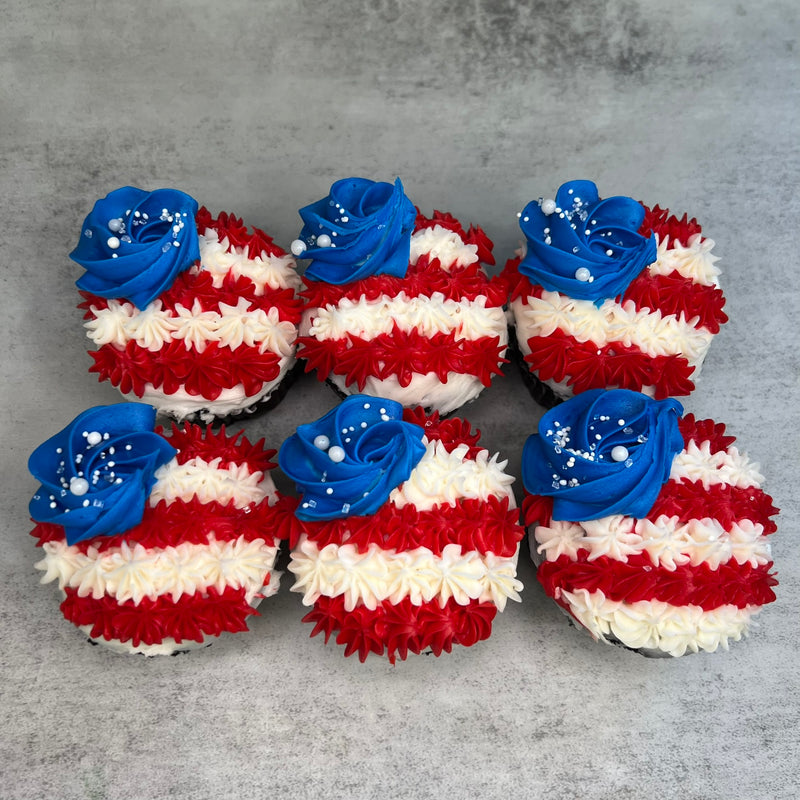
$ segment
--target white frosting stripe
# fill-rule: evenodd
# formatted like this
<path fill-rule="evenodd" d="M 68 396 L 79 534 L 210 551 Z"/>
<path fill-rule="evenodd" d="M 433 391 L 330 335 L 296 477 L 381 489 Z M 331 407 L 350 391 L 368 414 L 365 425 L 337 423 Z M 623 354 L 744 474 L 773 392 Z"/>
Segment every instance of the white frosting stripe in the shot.
<path fill-rule="evenodd" d="M 395 605 L 407 597 L 414 606 L 437 599 L 442 608 L 451 597 L 460 605 L 468 605 L 470 601 L 493 602 L 502 612 L 508 598 L 519 601 L 522 584 L 515 578 L 517 555 L 512 558 L 498 558 L 491 553 L 482 555 L 474 551 L 463 553 L 459 544 L 447 545 L 438 558 L 427 547 L 401 552 L 383 550 L 373 543 L 365 553 L 350 545 L 330 544 L 320 549 L 304 536 L 294 551 L 288 568 L 297 578 L 291 591 L 302 592 L 304 605 L 311 606 L 320 596 L 331 597 L 343 595 L 346 609 L 351 612 L 359 602 L 373 611 L 381 601 L 388 600 Z"/>
<path fill-rule="evenodd" d="M 185 543 L 160 550 L 147 549 L 138 544 L 131 547 L 124 541 L 121 546 L 102 553 L 91 547 L 85 554 L 77 546 L 68 546 L 64 540 L 43 543 L 44 558 L 34 566 L 44 572 L 41 583 L 57 580 L 60 589 L 76 588 L 78 596 L 99 599 L 106 595 L 115 598 L 119 604 L 132 599 L 137 606 L 145 597 L 155 600 L 159 596 L 170 595 L 175 603 L 184 594 L 191 595 L 198 591 L 204 592 L 213 587 L 220 593 L 226 588 L 244 589 L 248 604 L 259 594 L 266 596 L 277 591 L 277 580 L 264 584 L 274 565 L 278 548 L 267 544 L 263 539 L 248 540 L 241 536 L 237 540 L 219 541 L 211 537 L 207 545 Z"/>
<path fill-rule="evenodd" d="M 200 260 L 203 269 L 211 274 L 215 286 L 219 288 L 229 273 L 236 277 L 243 276 L 248 278 L 255 284 L 258 294 L 263 294 L 266 287 L 273 289 L 299 289 L 300 279 L 295 270 L 295 260 L 291 255 L 271 256 L 265 253 L 255 254 L 244 252 L 241 248 L 231 247 L 227 237 L 220 241 L 217 232 L 209 227 L 199 238 Z"/>
<path fill-rule="evenodd" d="M 698 443 L 692 440 L 673 460 L 669 479 L 676 481 L 683 480 L 701 482 L 705 488 L 717 484 L 725 484 L 740 488 L 759 487 L 764 481 L 764 477 L 759 471 L 759 465 L 751 461 L 746 454 L 740 453 L 735 446 L 712 453 L 710 443 L 706 441 Z"/>
<path fill-rule="evenodd" d="M 669 236 L 658 242 L 657 261 L 647 267 L 652 274 L 667 275 L 674 271 L 696 283 L 708 286 L 717 286 L 720 269 L 714 265 L 720 258 L 712 255 L 711 251 L 715 244 L 713 240 L 703 237 L 699 234 L 695 234 L 689 238 L 688 243 L 685 247 L 677 240 L 670 241 Z"/>
<path fill-rule="evenodd" d="M 210 341 L 234 350 L 243 344 L 257 348 L 262 353 L 269 351 L 287 357 L 293 354 L 297 331 L 292 321 L 281 321 L 278 308 L 250 309 L 250 302 L 241 296 L 236 305 L 219 303 L 219 311 L 203 311 L 197 299 L 190 309 L 178 304 L 173 312 L 162 308 L 161 300 L 156 299 L 140 312 L 131 303 L 109 300 L 106 308 L 93 308 L 93 318 L 86 321 L 87 336 L 98 346 L 110 344 L 123 349 L 130 340 L 145 349 L 152 352 L 160 351 L 164 345 L 176 339 L 182 339 L 187 349 L 203 352 Z"/>
<path fill-rule="evenodd" d="M 363 389 L 359 389 L 356 383 L 348 384 L 344 376 L 332 374 L 327 378 L 345 394 L 355 394 L 360 392 L 378 397 L 390 397 L 405 406 L 421 406 L 425 408 L 434 408 L 444 415 L 460 407 L 477 396 L 484 387 L 479 377 L 468 374 L 451 372 L 447 373 L 447 381 L 443 383 L 435 372 L 413 373 L 408 386 L 401 386 L 398 378 L 394 375 L 381 379 L 371 375 L 366 377 Z"/>
<path fill-rule="evenodd" d="M 400 508 L 410 503 L 420 510 L 428 510 L 438 505 L 455 505 L 460 498 L 486 500 L 491 496 L 513 498 L 511 486 L 515 478 L 503 472 L 508 461 L 498 461 L 498 453 L 490 457 L 488 451 L 482 449 L 472 458 L 467 457 L 469 446 L 463 443 L 449 453 L 441 441 L 435 440 L 426 444 L 426 452 L 404 483 L 390 494 L 389 501 Z"/>
<path fill-rule="evenodd" d="M 161 500 L 172 502 L 177 499 L 188 501 L 195 497 L 203 503 L 217 502 L 224 505 L 232 502 L 236 508 L 243 508 L 252 503 L 258 503 L 271 493 L 271 480 L 265 480 L 262 471 L 250 472 L 246 464 L 231 464 L 224 468 L 220 467 L 221 459 L 217 458 L 209 462 L 197 457 L 180 464 L 175 458 L 155 472 L 156 482 L 149 497 L 149 505 L 154 506 Z"/>
<path fill-rule="evenodd" d="M 368 300 L 363 296 L 357 300 L 342 298 L 337 305 L 313 309 L 307 312 L 303 327 L 304 333 L 320 340 L 335 340 L 354 335 L 367 341 L 392 332 L 395 325 L 405 332 L 415 330 L 428 338 L 437 333 L 456 333 L 461 339 L 472 340 L 495 336 L 506 328 L 505 311 L 498 307 L 486 307 L 486 298 L 481 296 L 473 300 L 447 300 L 441 293 L 435 292 L 430 297 L 422 295 L 409 298 L 401 291 L 396 297 L 384 296 L 376 300 Z"/>
<path fill-rule="evenodd" d="M 771 562 L 769 539 L 763 535 L 763 525 L 746 520 L 734 523 L 726 531 L 718 520 L 708 518 L 680 523 L 678 518 L 661 516 L 655 521 L 614 515 L 605 518 L 577 523 L 553 520 L 548 526 L 536 526 L 535 533 L 538 554 L 544 554 L 547 560 L 555 561 L 563 554 L 576 561 L 580 549 L 588 551 L 587 561 L 591 562 L 603 556 L 626 562 L 629 556 L 647 553 L 653 565 L 673 570 L 682 565 L 696 566 L 705 562 L 712 570 L 732 560 L 739 564 L 748 563 L 754 567 Z"/>
<path fill-rule="evenodd" d="M 652 357 L 658 356 L 681 355 L 693 366 L 700 365 L 714 336 L 711 332 L 675 315 L 662 316 L 661 312 L 648 309 L 637 309 L 633 301 L 624 301 L 620 304 L 608 298 L 598 307 L 588 300 L 576 300 L 560 293 L 544 290 L 541 297 L 518 298 L 512 304 L 521 343 L 537 336 L 546 337 L 559 330 L 581 343 L 590 341 L 600 348 L 616 342 L 627 347 L 634 347 Z"/>
<path fill-rule="evenodd" d="M 629 648 L 659 650 L 677 657 L 689 652 L 707 651 L 712 653 L 719 648 L 727 649 L 729 640 L 738 641 L 746 633 L 752 616 L 758 610 L 751 607 L 744 608 L 728 605 L 707 612 L 698 606 L 675 606 L 659 601 L 642 601 L 626 603 L 607 599 L 602 591 L 592 592 L 582 588 L 573 592 L 561 591 L 559 599 L 575 617 L 594 637 L 603 641 L 617 640 Z"/>
<path fill-rule="evenodd" d="M 462 267 L 467 266 L 478 261 L 477 245 L 471 244 L 466 244 L 458 234 L 440 225 L 436 225 L 416 232 L 412 235 L 410 245 L 410 263 L 415 266 L 422 255 L 428 256 L 431 261 L 438 259 L 442 269 L 448 271 L 453 266 Z"/>

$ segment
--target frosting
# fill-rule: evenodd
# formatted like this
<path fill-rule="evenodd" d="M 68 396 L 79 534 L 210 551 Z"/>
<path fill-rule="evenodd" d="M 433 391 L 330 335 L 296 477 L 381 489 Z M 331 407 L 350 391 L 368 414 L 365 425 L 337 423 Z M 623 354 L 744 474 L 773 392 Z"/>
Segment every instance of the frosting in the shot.
<path fill-rule="evenodd" d="M 374 396 L 390 397 L 408 408 L 417 404 L 425 408 L 434 408 L 445 414 L 449 413 L 475 398 L 485 386 L 479 377 L 458 372 L 448 371 L 443 378 L 435 372 L 413 373 L 403 386 L 397 376 L 391 375 L 383 379 L 367 375 L 363 383 L 363 391 Z M 328 380 L 345 394 L 351 394 L 359 391 L 358 382 L 348 383 L 347 378 L 333 373 Z"/>
<path fill-rule="evenodd" d="M 603 641 L 615 640 L 630 648 L 658 651 L 677 657 L 689 652 L 714 652 L 720 648 L 727 650 L 730 641 L 739 641 L 746 632 L 754 609 L 722 606 L 709 613 L 696 606 L 676 606 L 656 601 L 640 601 L 629 603 L 608 600 L 602 591 L 592 592 L 584 589 L 573 592 L 563 592 L 562 596 L 574 617 L 597 639 Z"/>
<path fill-rule="evenodd" d="M 89 370 L 110 381 L 130 398 L 146 399 L 164 412 L 178 417 L 197 416 L 209 422 L 215 417 L 247 412 L 272 393 L 295 362 L 294 351 L 301 306 L 295 292 L 299 284 L 292 257 L 281 252 L 261 230 L 248 231 L 238 219 L 224 213 L 214 220 L 205 209 L 199 210 L 196 221 L 200 234 L 200 262 L 178 275 L 171 285 L 143 309 L 123 300 L 85 294 L 86 330 L 97 349 L 91 353 L 95 363 Z"/>
<path fill-rule="evenodd" d="M 357 178 L 348 178 L 333 183 L 328 196 L 300 210 L 300 215 L 305 223 L 294 249 L 312 261 L 304 273 L 310 280 L 319 280 L 338 285 L 372 275 L 384 273 L 399 276 L 404 276 L 409 262 L 410 239 L 416 215 L 413 204 L 405 195 L 399 178 L 392 184 Z"/>
<path fill-rule="evenodd" d="M 530 202 L 521 214 L 520 226 L 527 240 L 527 254 L 519 264 L 519 270 L 547 289 L 566 293 L 575 298 L 597 302 L 623 294 L 630 282 L 649 264 L 656 260 L 656 242 L 638 233 L 646 214 L 644 207 L 633 199 L 625 197 L 599 198 L 596 186 L 590 181 L 573 181 L 563 184 L 558 190 L 555 201 Z"/>
<path fill-rule="evenodd" d="M 678 422 L 684 448 L 674 457 L 669 477 L 646 516 L 639 518 L 617 514 L 594 520 L 571 521 L 551 519 L 551 498 L 528 496 L 524 507 L 526 522 L 532 525 L 531 551 L 539 565 L 537 575 L 546 592 L 600 640 L 620 642 L 629 648 L 680 656 L 687 652 L 712 651 L 744 636 L 754 613 L 775 598 L 769 535 L 777 529 L 771 517 L 778 512 L 759 485 L 762 479 L 757 467 L 734 447 L 734 438 L 726 435 L 724 425 L 687 415 Z"/>
<path fill-rule="evenodd" d="M 369 653 L 388 654 L 390 661 L 429 649 L 437 655 L 457 644 L 468 646 L 489 636 L 493 615 L 504 608 L 508 599 L 518 600 L 522 584 L 516 578 L 516 563 L 521 534 L 510 485 L 514 478 L 502 474 L 503 463 L 478 446 L 479 435 L 461 420 L 440 418 L 417 409 L 403 412 L 404 420 L 425 433 L 425 452 L 408 477 L 373 514 L 323 521 L 301 521 L 298 532 L 289 539 L 293 549 L 289 569 L 297 578 L 291 590 L 302 593 L 304 604 L 314 606 L 304 620 L 315 623 L 311 636 L 324 632 L 326 641 L 332 634 L 348 655 L 357 653 L 363 662 Z"/>
<path fill-rule="evenodd" d="M 333 597 L 343 595 L 346 610 L 352 611 L 359 602 L 373 611 L 384 599 L 396 604 L 407 598 L 414 606 L 437 599 L 442 608 L 451 597 L 460 605 L 466 605 L 472 600 L 494 603 L 502 612 L 509 597 L 520 602 L 519 592 L 523 585 L 515 578 L 517 553 L 511 558 L 498 558 L 492 553 L 463 552 L 458 544 L 447 545 L 437 557 L 427 547 L 399 552 L 386 551 L 373 543 L 365 552 L 350 544 L 343 545 L 329 544 L 320 549 L 314 542 L 304 540 L 293 552 L 290 570 L 297 577 L 292 591 L 303 592 L 303 605 L 313 605 L 320 596 Z"/>
<path fill-rule="evenodd" d="M 411 240 L 408 270 L 403 277 L 381 274 L 335 286 L 308 280 L 305 292 L 306 306 L 300 328 L 298 352 L 322 380 L 328 378 L 346 394 L 361 392 L 391 398 L 407 406 L 420 404 L 446 413 L 475 398 L 501 369 L 508 340 L 507 323 L 503 309 L 508 294 L 504 280 L 486 277 L 479 260 L 491 263 L 491 243 L 479 229 L 464 230 L 455 218 L 435 212 L 432 219 L 418 216 Z"/>
<path fill-rule="evenodd" d="M 56 581 L 65 598 L 61 608 L 65 617 L 91 637 L 119 651 L 152 655 L 173 652 L 222 633 L 247 630 L 246 620 L 262 599 L 278 591 L 279 573 L 273 571 L 280 537 L 287 536 L 294 518 L 284 499 L 279 497 L 265 471 L 273 466 L 269 460 L 275 451 L 263 451 L 262 442 L 253 445 L 240 435 L 228 436 L 224 430 L 216 433 L 186 424 L 180 429 L 173 425 L 168 447 L 176 456 L 158 469 L 140 522 L 118 534 L 67 543 L 62 525 L 40 522 L 33 531 L 44 554 L 36 566 L 42 573 L 42 583 Z"/>
<path fill-rule="evenodd" d="M 553 514 L 555 519 L 588 520 L 621 513 L 642 517 L 650 510 L 663 484 L 668 480 L 673 457 L 684 448 L 677 421 L 683 407 L 675 400 L 655 401 L 642 394 L 625 390 L 598 390 L 589 391 L 575 397 L 545 414 L 539 422 L 538 434 L 528 438 L 523 449 L 522 475 L 526 490 L 534 494 L 554 497 Z"/>
<path fill-rule="evenodd" d="M 197 201 L 185 194 L 173 189 L 160 189 L 150 193 L 133 187 L 123 187 L 98 200 L 83 224 L 81 237 L 70 257 L 86 269 L 87 273 L 76 282 L 79 288 L 107 298 L 124 297 L 142 309 L 171 285 L 178 273 L 189 268 L 199 257 L 198 239 L 194 221 L 198 208 Z"/>
<path fill-rule="evenodd" d="M 499 454 L 495 453 L 490 457 L 487 450 L 480 449 L 473 453 L 471 458 L 466 458 L 471 448 L 466 444 L 461 444 L 450 450 L 442 441 L 434 440 L 427 443 L 424 455 L 415 469 L 404 483 L 393 491 L 388 499 L 399 508 L 411 503 L 418 510 L 429 509 L 442 505 L 454 505 L 460 497 L 487 501 L 490 496 L 510 496 L 513 477 L 503 471 L 508 461 L 499 459 Z"/>
<path fill-rule="evenodd" d="M 36 521 L 63 525 L 68 543 L 124 531 L 141 521 L 147 497 L 156 480 L 156 469 L 173 457 L 175 451 L 163 438 L 154 432 L 155 408 L 141 404 L 118 404 L 89 409 L 81 414 L 69 425 L 37 448 L 29 458 L 29 470 L 42 484 L 30 502 L 29 512 Z"/>
<path fill-rule="evenodd" d="M 709 330 L 696 327 L 683 316 L 667 315 L 645 308 L 638 308 L 631 302 L 617 303 L 607 300 L 598 306 L 588 301 L 575 300 L 565 295 L 545 291 L 538 297 L 528 297 L 524 304 L 517 301 L 516 318 L 528 337 L 547 337 L 558 331 L 578 342 L 591 342 L 593 346 L 603 348 L 613 342 L 628 348 L 633 347 L 649 356 L 682 355 L 693 368 L 702 363 L 713 336 Z"/>
<path fill-rule="evenodd" d="M 645 217 L 639 232 L 657 243 L 656 258 L 625 287 L 624 296 L 582 299 L 571 289 L 554 291 L 521 273 L 519 264 L 526 258 L 527 244 L 516 259 L 509 260 L 503 273 L 510 286 L 510 303 L 518 347 L 530 370 L 561 399 L 594 388 L 618 387 L 641 391 L 658 399 L 692 393 L 713 336 L 727 319 L 724 309 L 725 299 L 718 285 L 717 257 L 711 254 L 714 241 L 703 238 L 696 220 L 678 219 L 657 206 L 645 209 Z"/>
<path fill-rule="evenodd" d="M 429 296 L 408 297 L 402 291 L 395 297 L 384 296 L 375 301 L 368 301 L 363 295 L 356 302 L 344 297 L 337 306 L 316 309 L 310 327 L 303 333 L 322 340 L 343 338 L 351 334 L 367 341 L 375 339 L 381 334 L 392 333 L 395 327 L 405 332 L 416 330 L 423 336 L 431 338 L 436 333 L 449 333 L 454 332 L 464 339 L 475 339 L 494 336 L 505 321 L 504 310 L 499 307 L 486 307 L 486 297 L 470 301 L 445 300 L 444 296 L 437 292 Z"/>
<path fill-rule="evenodd" d="M 363 395 L 353 395 L 315 423 L 299 426 L 296 433 L 286 440 L 280 450 L 279 462 L 284 472 L 295 481 L 303 499 L 296 514 L 302 519 L 328 519 L 374 513 L 387 499 L 394 488 L 407 479 L 425 451 L 422 441 L 424 432 L 420 427 L 402 420 L 402 406 L 394 401 Z"/>
<path fill-rule="evenodd" d="M 219 542 L 212 537 L 206 545 L 183 543 L 162 551 L 153 552 L 138 544 L 129 545 L 126 541 L 112 552 L 100 554 L 92 547 L 85 553 L 62 542 L 48 542 L 43 545 L 45 556 L 35 567 L 43 571 L 40 583 L 57 580 L 59 589 L 75 588 L 79 597 L 98 599 L 106 595 L 121 603 L 131 600 L 138 606 L 146 596 L 153 600 L 162 595 L 169 595 L 174 603 L 183 595 L 209 591 L 210 586 L 221 592 L 227 586 L 244 589 L 247 603 L 262 591 L 265 576 L 272 570 L 278 550 L 261 539 L 248 540 L 241 537 L 237 540 Z"/>

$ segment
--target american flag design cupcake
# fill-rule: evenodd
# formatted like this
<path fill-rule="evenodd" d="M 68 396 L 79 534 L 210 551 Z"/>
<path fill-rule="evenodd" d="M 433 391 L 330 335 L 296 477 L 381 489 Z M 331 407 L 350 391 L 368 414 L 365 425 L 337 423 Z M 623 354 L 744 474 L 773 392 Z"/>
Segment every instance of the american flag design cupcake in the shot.
<path fill-rule="evenodd" d="M 91 342 L 92 372 L 115 385 L 129 400 L 143 400 L 174 418 L 205 422 L 249 413 L 277 402 L 285 392 L 294 362 L 301 305 L 297 292 L 300 282 L 293 257 L 275 245 L 261 229 L 248 229 L 239 218 L 224 212 L 214 217 L 191 198 L 174 190 L 143 191 L 129 187 L 117 190 L 98 202 L 84 223 L 79 244 L 70 256 L 88 270 L 77 283 L 82 293 L 86 333 Z"/>
<path fill-rule="evenodd" d="M 588 181 L 575 181 L 562 185 L 554 200 L 533 201 L 518 215 L 526 240 L 518 256 L 508 262 L 503 272 L 510 286 L 510 308 L 515 329 L 515 343 L 526 371 L 544 387 L 538 397 L 547 405 L 593 388 L 622 388 L 640 391 L 659 399 L 692 393 L 712 340 L 727 319 L 712 240 L 705 237 L 696 219 L 678 218 L 656 205 L 651 209 L 627 197 L 599 198 L 596 186 Z"/>
<path fill-rule="evenodd" d="M 528 492 L 522 509 L 539 581 L 547 594 L 598 641 L 615 643 L 650 656 L 673 656 L 724 649 L 748 633 L 754 616 L 775 597 L 776 580 L 769 541 L 776 528 L 773 499 L 763 491 L 760 468 L 736 447 L 724 424 L 680 414 L 680 406 L 675 400 L 655 401 L 633 392 L 592 390 L 553 409 L 541 419 L 539 433 L 528 440 L 523 457 L 523 480 Z"/>
<path fill-rule="evenodd" d="M 312 426 L 301 426 L 280 450 L 280 467 L 295 480 L 301 493 L 295 530 L 290 534 L 291 560 L 288 569 L 296 576 L 292 591 L 300 592 L 310 611 L 303 620 L 313 624 L 312 636 L 320 634 L 342 646 L 346 656 L 357 654 L 362 662 L 370 653 L 387 656 L 392 663 L 422 652 L 449 653 L 454 645 L 470 646 L 490 636 L 493 619 L 509 600 L 518 600 L 522 586 L 516 577 L 516 564 L 522 532 L 511 486 L 514 479 L 503 470 L 506 463 L 479 446 L 479 434 L 458 417 L 445 420 L 417 409 L 404 411 L 395 401 L 356 394 Z"/>
<path fill-rule="evenodd" d="M 122 404 L 91 409 L 78 417 L 70 426 L 37 449 L 30 459 L 31 472 L 43 483 L 31 502 L 31 515 L 37 523 L 31 532 L 43 554 L 36 564 L 42 583 L 56 583 L 63 597 L 61 612 L 93 642 L 120 652 L 153 655 L 171 654 L 209 644 L 223 634 L 244 632 L 259 603 L 279 590 L 279 575 L 274 568 L 287 509 L 268 474 L 275 451 L 263 450 L 263 440 L 252 445 L 242 434 L 230 435 L 223 428 L 218 432 L 186 422 L 164 433 L 154 430 L 155 408 L 141 404 Z"/>

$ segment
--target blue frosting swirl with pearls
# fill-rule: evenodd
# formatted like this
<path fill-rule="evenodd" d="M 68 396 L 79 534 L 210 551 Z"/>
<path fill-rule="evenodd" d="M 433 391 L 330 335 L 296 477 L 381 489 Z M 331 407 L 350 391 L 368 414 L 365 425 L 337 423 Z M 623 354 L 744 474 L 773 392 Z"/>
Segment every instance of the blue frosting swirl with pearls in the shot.
<path fill-rule="evenodd" d="M 29 504 L 30 515 L 36 521 L 64 526 L 67 541 L 70 545 L 99 536 L 108 536 L 124 532 L 141 522 L 147 499 L 155 482 L 154 471 L 174 457 L 176 451 L 163 437 L 154 432 L 156 410 L 152 406 L 136 403 L 123 403 L 115 405 L 95 407 L 83 412 L 72 423 L 38 447 L 31 455 L 28 464 L 29 472 L 42 483 Z"/>
<path fill-rule="evenodd" d="M 519 266 L 519 271 L 547 290 L 560 292 L 576 299 L 591 300 L 599 305 L 604 300 L 622 295 L 634 278 L 658 257 L 655 237 L 645 237 L 637 233 L 645 217 L 645 209 L 640 203 L 629 197 L 599 198 L 596 185 L 592 181 L 579 180 L 566 183 L 559 188 L 555 200 L 540 200 L 529 203 L 520 216 L 520 226 L 527 240 L 527 252 Z"/>
<path fill-rule="evenodd" d="M 199 239 L 195 223 L 198 204 L 192 197 L 173 189 L 161 189 L 151 192 L 132 187 L 123 187 L 98 200 L 84 222 L 80 239 L 69 257 L 85 268 L 86 272 L 76 283 L 79 288 L 105 298 L 125 298 L 141 309 L 170 287 L 178 274 L 192 266 L 199 257 Z"/>
<path fill-rule="evenodd" d="M 295 515 L 302 520 L 326 520 L 373 514 L 387 501 L 392 491 L 407 479 L 425 452 L 423 427 L 402 420 L 403 408 L 399 402 L 365 395 L 352 395 L 316 422 L 299 426 L 296 433 L 284 442 L 279 453 L 279 464 L 284 473 L 295 481 L 302 498 Z"/>
<path fill-rule="evenodd" d="M 553 519 L 575 521 L 596 519 L 615 514 L 622 514 L 638 518 L 644 517 L 652 507 L 663 484 L 668 480 L 673 459 L 684 446 L 678 423 L 684 409 L 674 398 L 658 401 L 634 391 L 595 389 L 578 395 L 548 411 L 540 420 L 537 434 L 531 435 L 524 444 L 522 459 L 522 478 L 526 490 L 533 494 L 553 497 Z"/>
<path fill-rule="evenodd" d="M 298 239 L 292 244 L 292 253 L 312 260 L 303 274 L 310 279 L 340 285 L 378 274 L 387 274 L 402 278 L 408 269 L 411 236 L 416 218 L 416 208 L 406 196 L 399 178 L 393 184 L 354 177 L 341 180 L 333 184 L 327 197 L 301 209 L 299 213 L 305 224 Z"/>

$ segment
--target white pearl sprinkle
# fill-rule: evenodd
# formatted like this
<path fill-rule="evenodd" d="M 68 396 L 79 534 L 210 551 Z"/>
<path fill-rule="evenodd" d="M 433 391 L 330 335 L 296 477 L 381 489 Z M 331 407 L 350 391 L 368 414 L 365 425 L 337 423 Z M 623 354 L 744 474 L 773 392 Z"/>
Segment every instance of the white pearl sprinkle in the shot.
<path fill-rule="evenodd" d="M 115 218 L 108 221 L 107 226 L 111 231 L 117 233 L 121 231 L 123 227 L 123 220 L 119 218 Z"/>
<path fill-rule="evenodd" d="M 290 249 L 293 255 L 299 256 L 306 251 L 307 248 L 306 243 L 299 239 L 297 239 L 291 242 Z"/>
<path fill-rule="evenodd" d="M 86 438 L 89 446 L 95 446 L 102 441 L 102 435 L 97 431 L 92 431 L 87 434 Z"/>
<path fill-rule="evenodd" d="M 613 250 L 611 249 L 607 249 L 605 252 L 607 256 L 612 256 L 613 254 Z"/>
<path fill-rule="evenodd" d="M 575 278 L 580 281 L 584 282 L 588 282 L 591 277 L 591 273 L 589 269 L 585 267 L 581 267 L 576 270 L 575 274 Z"/>
<path fill-rule="evenodd" d="M 321 435 L 316 436 L 313 442 L 315 447 L 321 450 L 327 450 L 330 445 L 329 437 L 323 434 L 319 434 Z"/>
<path fill-rule="evenodd" d="M 555 212 L 556 208 L 556 204 L 554 200 L 550 199 L 544 199 L 541 204 L 541 209 L 544 214 L 548 216 Z"/>
<path fill-rule="evenodd" d="M 90 489 L 87 479 L 76 477 L 71 478 L 69 487 L 70 491 L 73 495 L 80 496 L 85 495 Z"/>
<path fill-rule="evenodd" d="M 326 234 L 322 234 L 317 237 L 317 241 L 316 243 L 318 247 L 326 248 L 331 246 L 331 237 Z"/>
<path fill-rule="evenodd" d="M 627 448 L 621 445 L 618 445 L 613 448 L 611 452 L 611 457 L 614 461 L 618 462 L 625 461 L 628 457 L 629 454 Z"/>
<path fill-rule="evenodd" d="M 112 236 L 107 239 L 107 245 L 110 249 L 115 250 L 120 247 L 120 240 L 117 236 Z"/>
<path fill-rule="evenodd" d="M 329 458 L 335 463 L 339 463 L 345 459 L 345 452 L 343 448 L 339 446 L 332 446 L 328 451 Z"/>

